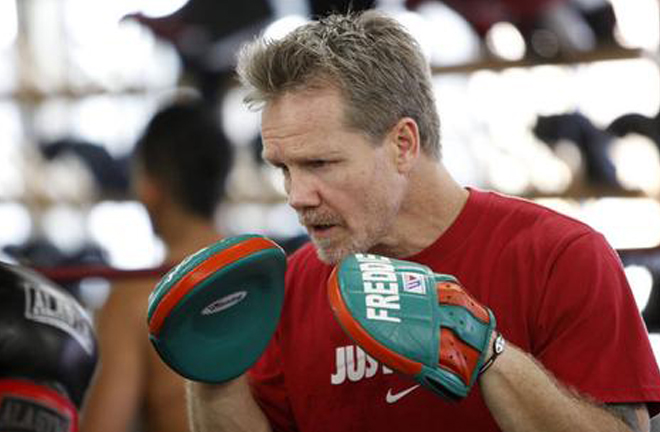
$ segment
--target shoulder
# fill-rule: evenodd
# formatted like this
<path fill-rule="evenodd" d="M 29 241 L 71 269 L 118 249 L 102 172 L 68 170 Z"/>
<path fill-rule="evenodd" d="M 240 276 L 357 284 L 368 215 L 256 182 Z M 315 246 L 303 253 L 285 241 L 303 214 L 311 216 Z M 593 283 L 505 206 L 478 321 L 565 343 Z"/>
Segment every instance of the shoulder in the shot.
<path fill-rule="evenodd" d="M 589 225 L 575 218 L 538 203 L 522 198 L 508 196 L 493 192 L 489 192 L 490 197 L 489 216 L 499 225 L 499 229 L 509 236 L 509 242 L 529 242 L 538 247 L 554 247 L 563 248 L 582 238 L 593 238 L 598 242 L 602 241 L 602 235 Z"/>
<path fill-rule="evenodd" d="M 609 267 L 617 265 L 618 257 L 603 235 L 589 225 L 570 216 L 530 200 L 509 196 L 494 192 L 485 192 L 477 191 L 479 198 L 475 200 L 477 204 L 471 211 L 479 215 L 469 234 L 471 249 L 481 256 L 493 257 L 498 267 L 510 271 L 520 271 L 521 263 L 526 263 L 522 267 L 538 277 L 546 279 L 557 270 L 557 263 L 561 261 L 567 269 L 578 271 L 577 261 L 584 265 L 595 266 L 607 261 Z"/>
<path fill-rule="evenodd" d="M 156 278 L 141 278 L 133 280 L 124 281 L 112 285 L 108 296 L 102 307 L 97 313 L 97 321 L 101 327 L 106 326 L 118 327 L 119 326 L 127 326 L 146 325 L 146 320 L 149 296 L 158 281 Z"/>
<path fill-rule="evenodd" d="M 489 210 L 501 216 L 507 217 L 518 222 L 522 222 L 524 226 L 529 226 L 536 227 L 550 225 L 555 225 L 565 227 L 575 231 L 584 233 L 593 230 L 588 225 L 566 214 L 556 211 L 545 205 L 523 198 L 505 195 L 495 192 L 489 192 L 491 206 Z"/>

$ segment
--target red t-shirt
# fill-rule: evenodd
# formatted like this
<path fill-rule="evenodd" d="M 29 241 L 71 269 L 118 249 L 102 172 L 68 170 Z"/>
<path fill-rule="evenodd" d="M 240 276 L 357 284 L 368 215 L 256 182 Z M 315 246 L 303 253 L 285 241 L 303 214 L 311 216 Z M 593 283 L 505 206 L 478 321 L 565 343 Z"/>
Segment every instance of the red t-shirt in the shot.
<path fill-rule="evenodd" d="M 471 189 L 468 202 L 453 225 L 430 247 L 409 259 L 429 266 L 437 272 L 455 275 L 474 297 L 493 310 L 499 329 L 507 340 L 533 355 L 562 382 L 602 402 L 649 402 L 652 415 L 660 409 L 660 374 L 641 318 L 618 257 L 600 234 L 584 224 L 546 208 L 523 200 Z M 310 244 L 304 246 L 290 258 L 287 274 L 287 290 L 282 318 L 271 345 L 250 373 L 254 394 L 276 430 L 323 431 L 499 431 L 483 401 L 477 383 L 466 399 L 458 403 L 449 402 L 418 386 L 408 377 L 393 373 L 368 356 L 345 334 L 334 319 L 328 301 L 325 283 L 332 268 L 320 262 Z"/>

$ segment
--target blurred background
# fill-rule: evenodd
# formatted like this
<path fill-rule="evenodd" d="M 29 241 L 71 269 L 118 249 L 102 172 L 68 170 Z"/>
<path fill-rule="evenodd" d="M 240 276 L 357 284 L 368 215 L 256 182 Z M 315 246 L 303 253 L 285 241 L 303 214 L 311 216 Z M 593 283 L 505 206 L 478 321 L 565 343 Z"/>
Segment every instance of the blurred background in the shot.
<path fill-rule="evenodd" d="M 660 9 L 658 0 L 353 0 L 246 0 L 239 2 L 203 0 L 1 0 L 0 11 L 0 259 L 47 269 L 96 265 L 129 273 L 162 265 L 164 245 L 154 236 L 145 209 L 134 199 L 128 185 L 128 159 L 136 139 L 160 103 L 178 93 L 195 93 L 212 102 L 237 155 L 230 181 L 228 200 L 218 206 L 218 224 L 225 233 L 260 232 L 288 242 L 305 236 L 292 210 L 287 207 L 278 173 L 259 162 L 259 117 L 242 105 L 243 94 L 233 78 L 236 51 L 240 44 L 262 33 L 275 39 L 311 18 L 336 10 L 379 8 L 401 20 L 418 39 L 432 64 L 442 125 L 443 152 L 447 168 L 464 184 L 532 199 L 584 221 L 603 232 L 622 257 L 638 303 L 660 356 L 660 213 Z M 74 281 L 76 293 L 93 309 L 102 305 L 109 286 L 107 278 L 96 276 Z"/>

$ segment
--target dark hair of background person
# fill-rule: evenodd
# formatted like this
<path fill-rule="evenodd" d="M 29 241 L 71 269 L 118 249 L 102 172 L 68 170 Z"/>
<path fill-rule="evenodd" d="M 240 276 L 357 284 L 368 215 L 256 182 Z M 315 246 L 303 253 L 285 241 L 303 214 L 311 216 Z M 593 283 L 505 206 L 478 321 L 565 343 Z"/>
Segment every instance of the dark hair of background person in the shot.
<path fill-rule="evenodd" d="M 219 118 L 211 107 L 200 101 L 185 101 L 171 104 L 157 113 L 148 124 L 143 134 L 136 144 L 133 156 L 134 164 L 151 176 L 160 180 L 168 187 L 177 203 L 189 212 L 205 218 L 213 217 L 216 206 L 224 197 L 227 178 L 232 165 L 233 155 L 233 147 L 223 130 Z"/>

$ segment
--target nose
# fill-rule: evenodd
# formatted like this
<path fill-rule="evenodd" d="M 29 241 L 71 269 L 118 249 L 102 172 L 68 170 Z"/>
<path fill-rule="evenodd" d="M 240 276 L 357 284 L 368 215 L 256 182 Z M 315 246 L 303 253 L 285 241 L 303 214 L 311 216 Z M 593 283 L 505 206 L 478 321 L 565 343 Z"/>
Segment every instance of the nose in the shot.
<path fill-rule="evenodd" d="M 314 179 L 301 173 L 292 171 L 285 183 L 285 187 L 288 199 L 288 203 L 293 209 L 298 210 L 319 206 L 321 202 L 318 186 Z"/>

